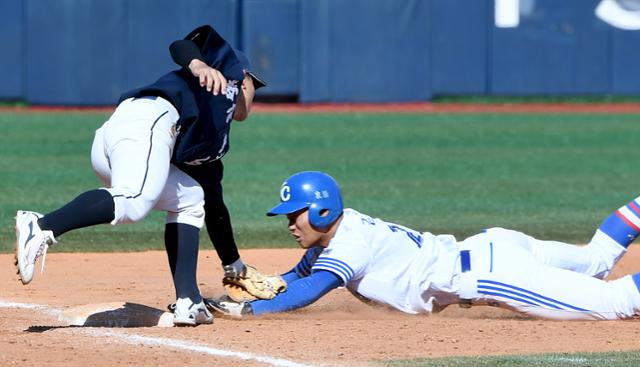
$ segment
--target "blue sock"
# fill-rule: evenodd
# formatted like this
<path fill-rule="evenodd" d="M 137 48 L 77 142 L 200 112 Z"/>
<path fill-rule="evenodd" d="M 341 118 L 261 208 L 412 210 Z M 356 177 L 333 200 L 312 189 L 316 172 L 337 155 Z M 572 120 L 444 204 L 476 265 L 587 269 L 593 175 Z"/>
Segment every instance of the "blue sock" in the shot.
<path fill-rule="evenodd" d="M 606 234 L 620 245 L 626 248 L 635 240 L 640 232 L 640 198 L 630 202 L 613 213 L 600 225 L 599 230 Z"/>

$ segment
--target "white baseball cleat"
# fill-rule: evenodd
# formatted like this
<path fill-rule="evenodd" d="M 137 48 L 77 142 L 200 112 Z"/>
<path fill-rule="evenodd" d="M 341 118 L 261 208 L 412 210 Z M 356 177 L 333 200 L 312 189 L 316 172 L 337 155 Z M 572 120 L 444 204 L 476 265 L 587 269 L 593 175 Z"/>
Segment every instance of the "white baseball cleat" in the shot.
<path fill-rule="evenodd" d="M 40 255 L 43 258 L 42 263 L 41 272 L 44 271 L 45 260 L 48 247 L 53 244 L 57 243 L 51 231 L 45 230 L 41 230 L 37 222 L 42 215 L 38 213 L 29 211 L 23 211 L 19 210 L 16 215 L 16 223 L 15 228 L 16 232 L 15 257 L 15 263 L 19 277 L 23 284 L 29 284 L 33 278 L 35 264 Z"/>
<path fill-rule="evenodd" d="M 200 324 L 213 324 L 213 316 L 206 308 L 202 299 L 199 303 L 195 303 L 188 297 L 186 298 L 179 298 L 175 304 L 173 325 L 180 326 L 194 326 Z"/>
<path fill-rule="evenodd" d="M 228 316 L 235 319 L 243 319 L 241 318 L 254 314 L 250 303 L 245 301 L 237 302 L 232 299 L 228 296 L 224 296 L 217 299 L 211 298 L 203 298 L 203 301 L 206 307 L 211 311 L 219 313 L 225 316 Z"/>

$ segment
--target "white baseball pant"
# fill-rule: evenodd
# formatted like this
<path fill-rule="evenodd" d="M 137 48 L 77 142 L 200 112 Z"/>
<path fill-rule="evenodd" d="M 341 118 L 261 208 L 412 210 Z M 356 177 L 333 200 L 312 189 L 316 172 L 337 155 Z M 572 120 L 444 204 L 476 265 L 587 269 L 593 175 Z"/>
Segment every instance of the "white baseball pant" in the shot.
<path fill-rule="evenodd" d="M 541 241 L 520 232 L 499 228 L 491 228 L 485 232 L 466 239 L 458 244 L 461 250 L 470 250 L 470 271 L 461 274 L 461 288 L 473 283 L 472 304 L 485 304 L 507 308 L 536 317 L 563 320 L 609 320 L 633 317 L 640 309 L 640 293 L 631 275 L 611 281 L 597 279 L 607 274 L 626 250 L 598 231 L 588 246 L 577 246 L 555 241 Z"/>
<path fill-rule="evenodd" d="M 204 223 L 204 192 L 197 182 L 170 162 L 176 139 L 176 122 L 180 116 L 172 104 L 160 97 L 129 98 L 120 103 L 110 118 L 96 132 L 92 148 L 92 166 L 97 175 L 114 198 L 115 206 L 115 217 L 111 224 L 130 223 L 140 221 L 153 209 L 167 212 L 166 223 L 183 223 L 201 228 Z"/>

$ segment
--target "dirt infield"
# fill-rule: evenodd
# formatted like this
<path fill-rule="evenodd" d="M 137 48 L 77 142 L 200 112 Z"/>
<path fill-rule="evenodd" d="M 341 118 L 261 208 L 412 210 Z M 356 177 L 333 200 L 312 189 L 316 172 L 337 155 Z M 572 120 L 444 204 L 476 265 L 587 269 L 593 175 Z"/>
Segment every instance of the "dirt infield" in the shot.
<path fill-rule="evenodd" d="M 509 312 L 486 307 L 475 307 L 467 310 L 452 306 L 437 316 L 412 316 L 363 304 L 344 290 L 337 290 L 310 307 L 297 312 L 239 321 L 217 318 L 214 324 L 190 328 L 137 327 L 133 328 L 81 327 L 63 327 L 54 314 L 69 307 L 91 303 L 130 302 L 161 309 L 173 300 L 173 290 L 165 255 L 161 252 L 103 254 L 85 253 L 66 254 L 52 253 L 48 255 L 45 275 L 37 274 L 32 284 L 23 287 L 14 275 L 11 254 L 0 254 L 0 284 L 0 366 L 82 366 L 169 365 L 192 366 L 228 364 L 256 366 L 269 365 L 368 365 L 374 360 L 461 355 L 489 355 L 549 352 L 614 351 L 638 349 L 637 338 L 640 328 L 639 321 L 591 322 L 557 322 L 526 319 Z M 266 272 L 274 273 L 290 267 L 299 259 L 302 250 L 243 250 L 243 258 Z M 215 252 L 202 250 L 198 278 L 204 295 L 222 294 L 221 274 Z M 640 270 L 640 248 L 634 245 L 614 271 L 612 279 Z"/>

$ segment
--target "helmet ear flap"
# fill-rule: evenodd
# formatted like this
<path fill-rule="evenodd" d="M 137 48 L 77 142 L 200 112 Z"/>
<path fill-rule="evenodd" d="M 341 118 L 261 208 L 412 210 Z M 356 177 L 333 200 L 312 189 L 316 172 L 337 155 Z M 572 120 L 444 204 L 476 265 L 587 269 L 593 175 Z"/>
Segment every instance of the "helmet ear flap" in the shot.
<path fill-rule="evenodd" d="M 314 227 L 318 228 L 323 229 L 331 225 L 340 214 L 336 215 L 330 208 L 321 207 L 318 203 L 314 203 L 308 207 L 309 215 L 309 221 Z"/>
<path fill-rule="evenodd" d="M 312 226 L 318 228 L 323 228 L 325 227 L 325 223 L 323 223 L 323 219 L 320 214 L 322 207 L 321 209 L 317 203 L 313 203 L 309 206 L 308 211 L 309 221 Z"/>

